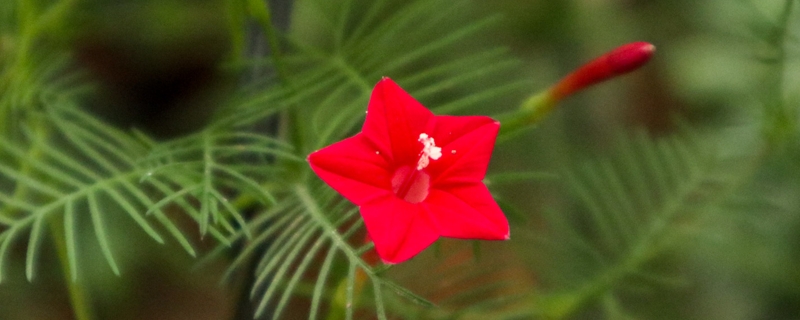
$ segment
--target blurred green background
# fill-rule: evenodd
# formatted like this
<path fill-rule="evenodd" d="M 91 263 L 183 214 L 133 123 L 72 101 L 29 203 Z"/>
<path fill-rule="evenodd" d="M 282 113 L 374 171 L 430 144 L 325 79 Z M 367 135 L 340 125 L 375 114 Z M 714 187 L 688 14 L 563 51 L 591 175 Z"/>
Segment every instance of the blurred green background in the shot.
<path fill-rule="evenodd" d="M 691 126 L 719 164 L 715 170 L 731 184 L 699 192 L 721 192 L 719 199 L 703 204 L 710 213 L 698 221 L 678 221 L 698 232 L 683 236 L 646 265 L 667 275 L 651 282 L 635 279 L 611 298 L 590 302 L 569 316 L 576 319 L 800 319 L 800 99 L 800 2 L 779 0 L 475 0 L 470 5 L 476 14 L 500 16 L 480 37 L 463 46 L 507 47 L 520 64 L 508 76 L 526 80 L 528 86 L 471 112 L 494 115 L 517 108 L 525 97 L 544 89 L 581 64 L 623 43 L 647 40 L 658 47 L 654 59 L 641 70 L 590 89 L 566 100 L 554 113 L 535 128 L 497 147 L 489 172 L 539 172 L 538 178 L 493 186 L 493 193 L 524 217 L 512 219 L 512 241 L 484 244 L 475 265 L 490 272 L 484 277 L 514 282 L 510 289 L 491 292 L 498 296 L 562 289 L 544 275 L 551 258 L 532 238 L 550 229 L 540 213 L 550 210 L 580 212 L 560 176 L 564 171 L 618 153 L 618 137 L 639 130 L 657 139 L 679 133 L 681 123 Z M 232 73 L 242 58 L 266 57 L 271 50 L 258 24 L 250 20 L 241 31 L 230 26 L 231 1 L 138 0 L 125 2 L 76 0 L 74 9 L 46 33 L 41 49 L 71 53 L 71 68 L 87 71 L 97 91 L 85 105 L 102 118 L 123 128 L 137 127 L 160 139 L 175 138 L 202 127 L 219 106 L 272 70 L 254 64 L 244 72 Z M 87 240 L 84 260 L 80 280 L 87 286 L 98 319 L 219 319 L 248 318 L 240 293 L 243 279 L 230 286 L 218 286 L 218 279 L 228 262 L 220 261 L 190 273 L 195 262 L 174 243 L 159 247 L 140 232 L 126 232 L 131 222 L 111 222 L 124 275 L 115 277 L 92 242 Z M 39 273 L 32 284 L 24 280 L 25 248 L 20 245 L 12 251 L 0 291 L 0 319 L 70 319 L 73 313 L 55 250 L 43 245 Z M 392 277 L 432 301 L 449 291 L 434 288 L 416 270 L 441 264 L 441 251 L 463 252 L 471 245 L 448 240 L 414 260 L 392 270 Z M 315 43 L 320 14 L 306 1 L 269 1 L 277 29 Z M 27 0 L 14 5 L 0 5 L 0 61 L 18 47 L 18 10 Z M 462 318 L 535 318 L 527 302 L 514 302 L 497 309 L 503 312 L 464 312 Z M 303 316 L 304 304 L 299 303 L 284 318 Z M 466 308 L 472 302 L 465 300 L 445 308 Z M 30 0 L 40 7 L 52 6 L 53 2 Z M 274 124 L 267 123 L 262 130 L 274 130 Z M 567 268 L 581 269 L 580 261 Z M 195 230 L 189 221 L 185 230 Z"/>

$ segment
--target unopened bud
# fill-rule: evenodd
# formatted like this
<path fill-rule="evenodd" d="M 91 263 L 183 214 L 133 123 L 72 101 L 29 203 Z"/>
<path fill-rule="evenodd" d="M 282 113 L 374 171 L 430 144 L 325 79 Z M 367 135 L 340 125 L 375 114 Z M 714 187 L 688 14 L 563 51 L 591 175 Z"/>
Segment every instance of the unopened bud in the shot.
<path fill-rule="evenodd" d="M 593 85 L 617 76 L 622 75 L 635 70 L 647 63 L 652 56 L 655 50 L 655 46 L 646 42 L 634 42 L 619 47 L 582 66 L 578 69 L 565 77 L 558 83 L 550 89 L 550 95 L 553 100 L 558 101 L 569 95 Z"/>
<path fill-rule="evenodd" d="M 537 123 L 552 111 L 563 98 L 597 83 L 619 76 L 638 69 L 649 61 L 655 50 L 655 46 L 646 42 L 634 42 L 619 47 L 582 66 L 562 79 L 556 84 L 547 90 L 543 91 L 528 98 L 518 111 L 501 117 L 502 126 L 498 140 L 502 140 L 525 128 Z"/>

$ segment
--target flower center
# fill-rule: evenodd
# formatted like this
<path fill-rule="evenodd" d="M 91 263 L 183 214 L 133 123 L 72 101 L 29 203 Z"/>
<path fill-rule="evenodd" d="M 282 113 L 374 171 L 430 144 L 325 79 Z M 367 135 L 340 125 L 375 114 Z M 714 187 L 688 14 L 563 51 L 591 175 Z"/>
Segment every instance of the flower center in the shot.
<path fill-rule="evenodd" d="M 425 133 L 420 133 L 418 141 L 423 144 L 423 150 L 420 152 L 416 167 L 404 166 L 397 169 L 392 176 L 392 184 L 393 192 L 400 198 L 411 203 L 418 203 L 424 200 L 428 195 L 430 184 L 430 176 L 422 170 L 430 164 L 431 159 L 438 160 L 442 155 L 441 148 L 436 146 L 434 139 Z"/>
<path fill-rule="evenodd" d="M 410 166 L 404 166 L 397 169 L 392 176 L 392 188 L 397 197 L 402 199 L 410 203 L 418 203 L 423 201 L 427 196 L 429 192 L 430 182 L 430 176 L 425 172 L 421 170 L 418 170 Z"/>

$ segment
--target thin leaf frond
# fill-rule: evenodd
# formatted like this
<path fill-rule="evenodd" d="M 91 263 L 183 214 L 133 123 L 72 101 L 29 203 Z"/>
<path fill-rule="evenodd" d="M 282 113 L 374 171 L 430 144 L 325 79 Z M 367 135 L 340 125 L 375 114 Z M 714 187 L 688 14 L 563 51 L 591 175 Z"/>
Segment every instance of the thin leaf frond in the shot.
<path fill-rule="evenodd" d="M 132 137 L 105 124 L 80 110 L 75 105 L 65 102 L 59 105 L 47 106 L 33 126 L 23 126 L 21 138 L 13 140 L 0 136 L 0 204 L 0 221 L 8 226 L 0 235 L 4 239 L 0 251 L 7 250 L 12 241 L 24 230 L 30 230 L 24 270 L 29 281 L 34 279 L 42 240 L 48 229 L 43 227 L 63 228 L 63 232 L 54 232 L 65 245 L 70 278 L 76 281 L 78 273 L 77 237 L 88 228 L 92 229 L 103 256 L 115 274 L 119 274 L 120 268 L 114 255 L 110 227 L 106 223 L 113 214 L 120 213 L 131 218 L 133 222 L 156 242 L 164 244 L 164 240 L 145 213 L 156 204 L 153 182 L 139 182 L 148 169 L 136 164 L 147 147 Z M 157 206 L 154 210 L 155 220 L 163 227 L 193 256 L 194 252 L 185 236 Z M 80 216 L 89 217 L 90 225 L 81 222 Z M 58 215 L 63 216 L 63 223 L 49 224 L 62 219 Z M 4 263 L 0 257 L 0 269 Z"/>
<path fill-rule="evenodd" d="M 582 303 L 599 297 L 633 277 L 644 274 L 651 278 L 659 278 L 646 270 L 647 263 L 674 244 L 676 236 L 695 223 L 700 223 L 708 212 L 704 204 L 722 199 L 726 193 L 706 191 L 709 185 L 718 185 L 717 190 L 732 183 L 718 175 L 714 159 L 708 149 L 697 147 L 700 143 L 689 127 L 682 132 L 656 141 L 642 131 L 637 131 L 630 135 L 619 135 L 617 139 L 619 147 L 614 156 L 587 163 L 578 170 L 569 170 L 564 173 L 570 193 L 579 201 L 576 212 L 568 214 L 546 211 L 545 219 L 552 230 L 540 242 L 544 248 L 552 248 L 551 254 L 561 254 L 562 259 L 551 260 L 586 267 L 580 268 L 561 266 L 559 279 L 551 278 L 563 287 L 576 289 L 539 298 L 539 313 L 564 316 L 572 311 L 549 309 L 556 306 L 547 300 L 560 301 L 572 299 L 570 308 L 578 308 Z M 671 283 L 667 281 L 654 281 L 653 284 Z"/>

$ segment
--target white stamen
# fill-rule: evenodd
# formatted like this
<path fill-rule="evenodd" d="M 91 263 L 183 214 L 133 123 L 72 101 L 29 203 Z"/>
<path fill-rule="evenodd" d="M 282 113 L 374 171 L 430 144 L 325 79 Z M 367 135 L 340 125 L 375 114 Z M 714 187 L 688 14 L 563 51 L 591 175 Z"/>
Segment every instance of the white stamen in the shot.
<path fill-rule="evenodd" d="M 456 150 L 451 150 L 451 154 L 456 154 Z"/>
<path fill-rule="evenodd" d="M 441 148 L 436 146 L 435 143 L 434 138 L 430 137 L 425 133 L 421 133 L 418 140 L 419 142 L 423 143 L 424 146 L 419 159 L 417 166 L 417 170 L 420 170 L 428 166 L 431 158 L 434 160 L 438 160 L 442 155 Z"/>

